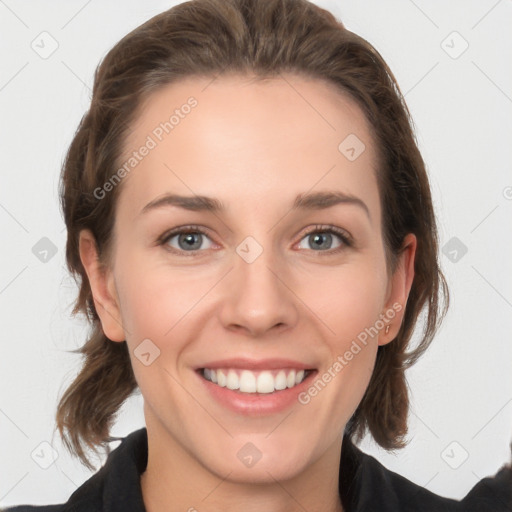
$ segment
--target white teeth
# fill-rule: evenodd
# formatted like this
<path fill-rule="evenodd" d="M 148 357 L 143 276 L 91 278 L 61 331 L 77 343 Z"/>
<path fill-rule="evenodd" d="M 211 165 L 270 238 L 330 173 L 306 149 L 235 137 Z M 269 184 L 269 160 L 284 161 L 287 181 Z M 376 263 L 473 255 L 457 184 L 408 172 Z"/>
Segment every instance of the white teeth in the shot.
<path fill-rule="evenodd" d="M 295 370 L 293 370 L 288 374 L 287 379 L 287 387 L 290 388 L 294 386 L 295 384 L 295 380 L 296 374 Z"/>
<path fill-rule="evenodd" d="M 287 380 L 285 372 L 282 369 L 277 375 L 275 379 L 275 389 L 278 390 L 282 390 L 286 389 L 287 385 Z"/>
<path fill-rule="evenodd" d="M 247 370 L 241 371 L 240 380 L 240 391 L 247 393 L 252 393 L 256 392 L 256 378 L 253 372 Z"/>
<path fill-rule="evenodd" d="M 232 370 L 231 369 L 228 373 L 227 377 L 226 386 L 228 389 L 235 390 L 239 389 L 240 385 L 239 384 L 239 379 L 237 373 Z"/>
<path fill-rule="evenodd" d="M 226 375 L 224 374 L 222 370 L 219 370 L 215 373 L 217 373 L 217 384 L 222 387 L 226 387 L 227 381 Z M 212 370 L 212 374 L 216 372 Z"/>
<path fill-rule="evenodd" d="M 302 382 L 306 375 L 305 370 L 285 370 L 273 371 L 266 370 L 259 372 L 253 372 L 249 370 L 242 370 L 228 369 L 218 370 L 203 368 L 203 374 L 204 378 L 222 387 L 226 387 L 231 390 L 238 390 L 243 393 L 259 393 L 266 394 L 294 387 Z"/>
<path fill-rule="evenodd" d="M 274 385 L 275 384 L 274 379 L 271 373 L 267 371 L 264 371 L 258 375 L 257 382 L 257 393 L 271 393 L 275 390 Z"/>

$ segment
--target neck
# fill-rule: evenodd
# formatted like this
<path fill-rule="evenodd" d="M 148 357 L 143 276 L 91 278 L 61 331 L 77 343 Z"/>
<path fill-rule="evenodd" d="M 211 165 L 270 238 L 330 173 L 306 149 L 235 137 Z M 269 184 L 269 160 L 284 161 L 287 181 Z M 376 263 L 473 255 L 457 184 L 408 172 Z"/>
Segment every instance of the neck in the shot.
<path fill-rule="evenodd" d="M 257 483 L 234 481 L 230 478 L 230 471 L 225 475 L 217 475 L 203 465 L 174 440 L 161 425 L 150 424 L 148 430 L 148 462 L 146 470 L 141 476 L 141 486 L 146 512 L 195 512 L 206 509 L 210 512 L 222 512 L 226 510 L 253 512 L 264 510 L 270 512 L 315 512 L 343 512 L 339 491 L 339 469 L 342 437 L 333 446 L 314 463 L 292 477 L 281 481 L 277 480 L 270 475 L 267 481 Z"/>

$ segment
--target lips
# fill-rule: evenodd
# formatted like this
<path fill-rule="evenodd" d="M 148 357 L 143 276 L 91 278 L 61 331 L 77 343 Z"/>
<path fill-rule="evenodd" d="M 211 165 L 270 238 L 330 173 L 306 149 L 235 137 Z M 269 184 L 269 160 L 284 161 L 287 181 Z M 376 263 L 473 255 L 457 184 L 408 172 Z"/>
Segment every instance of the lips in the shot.
<path fill-rule="evenodd" d="M 281 413 L 299 404 L 298 396 L 305 391 L 318 372 L 313 365 L 292 360 L 278 359 L 257 360 L 239 359 L 206 362 L 195 370 L 199 384 L 204 391 L 222 408 L 247 417 L 261 417 Z"/>

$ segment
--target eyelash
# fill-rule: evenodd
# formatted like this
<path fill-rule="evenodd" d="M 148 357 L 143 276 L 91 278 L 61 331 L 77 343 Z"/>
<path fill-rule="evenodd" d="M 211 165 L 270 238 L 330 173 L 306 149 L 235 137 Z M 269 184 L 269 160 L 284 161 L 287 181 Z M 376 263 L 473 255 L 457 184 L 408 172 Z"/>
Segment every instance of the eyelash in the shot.
<path fill-rule="evenodd" d="M 157 244 L 161 246 L 166 246 L 164 248 L 170 252 L 188 257 L 192 256 L 197 256 L 197 253 L 205 251 L 200 250 L 188 251 L 183 251 L 172 248 L 166 245 L 170 239 L 177 235 L 194 233 L 192 234 L 201 234 L 210 238 L 207 232 L 199 226 L 190 225 L 188 226 L 183 226 L 164 233 L 157 241 Z M 327 255 L 333 255 L 338 253 L 349 247 L 353 247 L 353 242 L 351 237 L 344 230 L 331 226 L 316 225 L 316 226 L 304 234 L 300 240 L 314 233 L 329 234 L 335 234 L 341 239 L 342 245 L 335 249 L 323 251 L 315 251 L 313 252 L 327 253 Z"/>

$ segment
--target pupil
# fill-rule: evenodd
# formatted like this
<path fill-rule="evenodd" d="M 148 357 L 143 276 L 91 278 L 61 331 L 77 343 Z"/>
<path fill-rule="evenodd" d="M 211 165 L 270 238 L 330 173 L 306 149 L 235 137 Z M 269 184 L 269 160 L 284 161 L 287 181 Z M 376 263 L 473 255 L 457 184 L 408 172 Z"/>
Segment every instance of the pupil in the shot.
<path fill-rule="evenodd" d="M 197 248 L 193 246 L 200 246 L 200 242 L 194 242 L 194 237 L 198 238 L 198 235 L 189 233 L 182 236 L 180 241 L 185 241 L 186 244 L 188 248 Z"/>
<path fill-rule="evenodd" d="M 326 238 L 328 242 L 330 239 L 331 235 L 327 233 L 323 234 L 318 234 L 314 235 L 314 237 L 315 243 L 320 240 L 320 244 L 321 246 L 321 242 L 322 238 Z"/>

